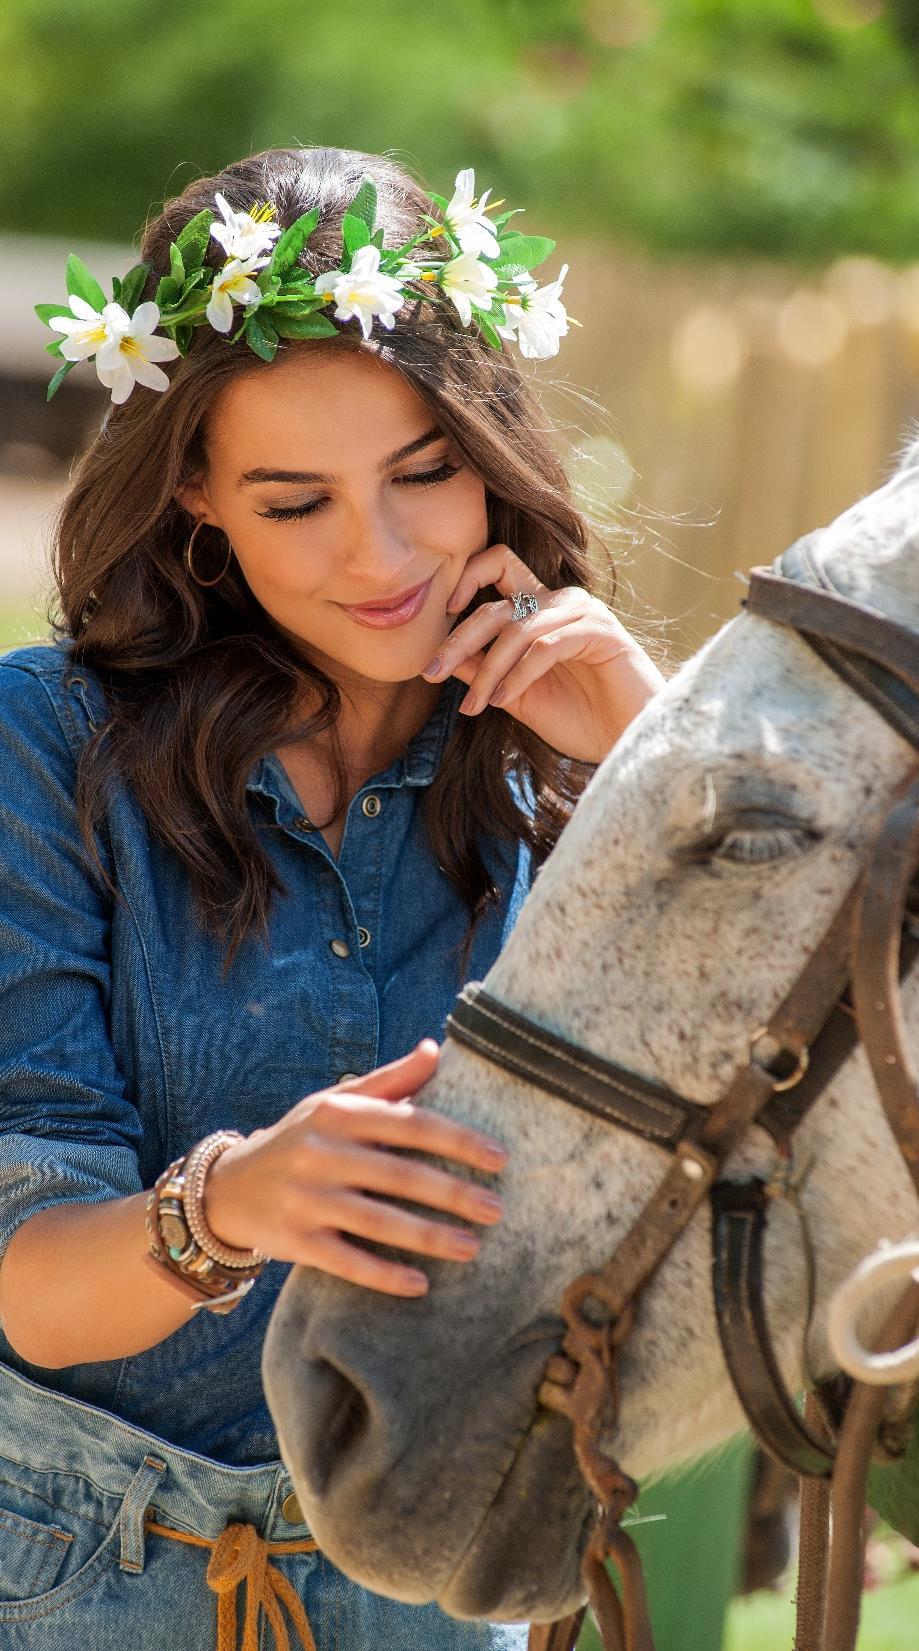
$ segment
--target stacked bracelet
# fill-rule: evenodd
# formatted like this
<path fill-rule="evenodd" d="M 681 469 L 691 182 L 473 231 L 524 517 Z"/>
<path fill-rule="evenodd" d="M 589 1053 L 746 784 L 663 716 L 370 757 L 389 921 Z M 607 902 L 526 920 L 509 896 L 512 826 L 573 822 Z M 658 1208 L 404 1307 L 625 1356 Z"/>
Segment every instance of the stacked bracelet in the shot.
<path fill-rule="evenodd" d="M 193 1300 L 193 1310 L 200 1307 L 222 1314 L 233 1310 L 261 1273 L 267 1257 L 257 1250 L 240 1250 L 223 1244 L 209 1229 L 204 1211 L 203 1198 L 206 1175 L 216 1158 L 243 1138 L 238 1132 L 222 1131 L 203 1140 L 185 1156 L 171 1163 L 158 1179 L 147 1200 L 146 1219 L 152 1262 L 169 1273 L 171 1281 Z"/>

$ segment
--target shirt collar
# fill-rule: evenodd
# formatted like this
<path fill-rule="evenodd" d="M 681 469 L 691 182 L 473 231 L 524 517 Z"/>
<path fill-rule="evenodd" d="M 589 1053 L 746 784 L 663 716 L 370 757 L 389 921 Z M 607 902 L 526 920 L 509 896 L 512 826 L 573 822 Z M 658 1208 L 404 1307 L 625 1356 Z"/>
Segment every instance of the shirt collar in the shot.
<path fill-rule="evenodd" d="M 455 725 L 458 705 L 467 685 L 451 677 L 444 684 L 432 715 L 399 756 L 385 769 L 370 777 L 364 784 L 375 787 L 423 786 L 431 783 L 437 771 L 446 745 Z M 247 785 L 247 791 L 267 796 L 276 803 L 281 802 L 280 791 L 288 793 L 291 786 L 282 765 L 274 753 L 267 753 L 254 764 Z"/>

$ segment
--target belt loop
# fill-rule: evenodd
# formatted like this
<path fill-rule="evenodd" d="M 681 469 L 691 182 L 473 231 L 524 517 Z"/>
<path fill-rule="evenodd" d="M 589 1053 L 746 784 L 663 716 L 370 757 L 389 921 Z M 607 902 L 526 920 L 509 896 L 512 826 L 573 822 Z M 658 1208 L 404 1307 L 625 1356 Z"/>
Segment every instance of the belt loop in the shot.
<path fill-rule="evenodd" d="M 132 1573 L 143 1572 L 145 1562 L 144 1517 L 152 1496 L 168 1466 L 163 1460 L 147 1455 L 129 1485 L 124 1497 L 119 1518 L 120 1544 L 119 1568 Z"/>

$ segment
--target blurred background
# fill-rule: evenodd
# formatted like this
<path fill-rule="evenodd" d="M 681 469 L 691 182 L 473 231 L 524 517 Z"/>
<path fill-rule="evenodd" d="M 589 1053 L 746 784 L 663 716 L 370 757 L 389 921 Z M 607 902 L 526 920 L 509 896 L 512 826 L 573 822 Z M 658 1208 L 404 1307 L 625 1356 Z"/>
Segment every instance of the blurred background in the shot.
<path fill-rule="evenodd" d="M 458 168 L 474 165 L 479 186 L 528 209 L 523 227 L 555 236 L 560 248 L 540 278 L 571 262 L 565 301 L 578 321 L 557 359 L 535 369 L 582 499 L 604 524 L 620 564 L 620 602 L 645 635 L 660 634 L 676 658 L 690 651 L 737 609 L 736 570 L 770 558 L 883 480 L 919 414 L 919 0 L 439 0 L 432 6 L 357 0 L 346 6 L 284 7 L 259 0 L 58 0 L 2 0 L 0 58 L 4 65 L 0 237 L 0 647 L 43 634 L 48 532 L 72 464 L 108 404 L 90 366 L 79 368 L 47 406 L 48 334 L 31 313 L 32 303 L 63 298 L 65 255 L 74 249 L 102 281 L 127 269 L 143 218 L 193 177 L 271 143 L 322 143 L 394 152 L 432 188 L 449 194 Z M 752 1597 L 733 1607 L 725 1643 L 733 1651 L 764 1651 L 792 1639 L 786 1594 Z M 868 1598 L 864 1651 L 915 1644 L 919 1576 Z M 906 1574 L 912 1556 L 881 1541 L 872 1548 L 876 1579 Z"/>
<path fill-rule="evenodd" d="M 526 227 L 558 238 L 545 278 L 569 259 L 568 308 L 580 321 L 555 360 L 536 369 L 580 491 L 608 528 L 621 565 L 621 603 L 651 633 L 660 628 L 677 658 L 699 644 L 737 605 L 735 570 L 769 558 L 882 480 L 919 410 L 919 7 L 914 0 L 439 0 L 435 8 L 356 0 L 346 7 L 281 8 L 264 0 L 160 0 L 155 10 L 140 0 L 2 0 L 0 56 L 5 65 L 0 235 L 0 643 L 21 640 L 41 625 L 48 527 L 72 462 L 107 403 L 90 366 L 79 369 L 47 407 L 48 335 L 30 312 L 33 301 L 62 298 L 65 254 L 76 249 L 100 279 L 124 271 L 144 216 L 194 176 L 269 143 L 321 142 L 397 152 L 431 187 L 449 193 L 459 166 L 474 165 L 479 183 L 527 209 Z"/>

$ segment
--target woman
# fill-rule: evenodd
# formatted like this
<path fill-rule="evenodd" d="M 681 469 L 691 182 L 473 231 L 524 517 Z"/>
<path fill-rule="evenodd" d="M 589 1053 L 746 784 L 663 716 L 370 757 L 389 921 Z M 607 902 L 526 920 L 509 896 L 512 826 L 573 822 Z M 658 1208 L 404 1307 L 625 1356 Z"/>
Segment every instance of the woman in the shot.
<path fill-rule="evenodd" d="M 423 1260 L 468 1264 L 499 1217 L 500 1144 L 410 1103 L 435 1068 L 442 1021 L 463 978 L 486 973 L 587 776 L 657 685 L 657 672 L 589 585 L 586 533 L 513 356 L 488 330 L 502 259 L 466 173 L 440 226 L 423 191 L 386 160 L 336 150 L 276 150 L 193 184 L 147 228 L 137 308 L 110 307 L 72 260 L 72 315 L 52 315 L 65 361 L 92 353 L 116 404 L 79 470 L 61 514 L 55 559 L 63 624 L 55 646 L 19 649 L 0 662 L 1 803 L 6 849 L 0 904 L 0 1320 L 0 1455 L 0 1631 L 7 1648 L 212 1646 L 220 1596 L 222 1646 L 235 1644 L 235 1588 L 246 1578 L 246 1651 L 268 1624 L 321 1647 L 520 1647 L 525 1629 L 452 1622 L 435 1609 L 382 1600 L 348 1581 L 313 1550 L 264 1405 L 258 1363 L 266 1322 L 289 1263 L 311 1264 L 369 1289 L 420 1297 L 429 1286 Z M 530 347 L 565 330 L 559 283 L 520 320 L 534 286 L 520 270 L 502 328 Z M 380 278 L 383 249 L 419 243 L 394 276 Z M 363 287 L 342 253 L 347 238 L 365 244 Z M 154 332 L 171 302 L 172 338 Z"/>

